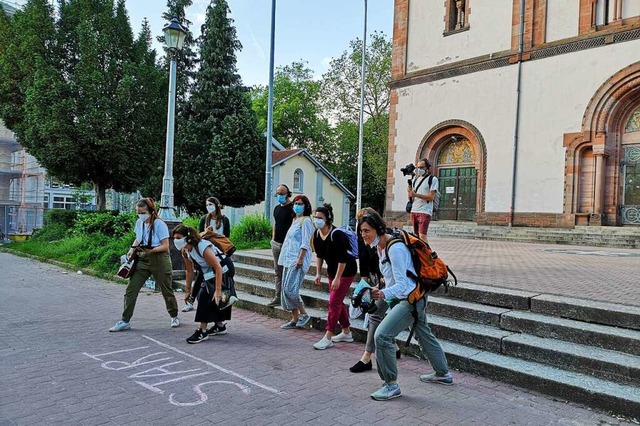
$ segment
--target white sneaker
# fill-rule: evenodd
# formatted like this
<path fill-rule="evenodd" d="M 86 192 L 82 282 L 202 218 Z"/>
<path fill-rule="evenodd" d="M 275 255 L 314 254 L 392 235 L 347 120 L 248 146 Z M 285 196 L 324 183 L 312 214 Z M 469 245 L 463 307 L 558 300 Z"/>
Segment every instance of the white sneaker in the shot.
<path fill-rule="evenodd" d="M 321 340 L 313 345 L 315 349 L 320 350 L 324 350 L 330 348 L 334 346 L 333 342 L 325 337 L 324 336 Z"/>
<path fill-rule="evenodd" d="M 342 332 L 338 335 L 331 338 L 332 342 L 346 342 L 351 343 L 349 342 L 354 342 L 354 340 L 352 336 L 352 333 L 347 333 L 349 334 Z"/>
<path fill-rule="evenodd" d="M 180 324 L 179 318 L 176 316 L 171 318 L 171 327 L 174 328 L 179 326 Z"/>
<path fill-rule="evenodd" d="M 120 320 L 111 328 L 108 330 L 111 332 L 117 332 L 127 330 L 131 329 L 130 328 L 130 324 L 127 322 Z"/>
<path fill-rule="evenodd" d="M 193 310 L 193 304 L 188 302 L 186 302 L 184 307 L 183 307 L 181 311 L 184 312 L 188 312 Z"/>

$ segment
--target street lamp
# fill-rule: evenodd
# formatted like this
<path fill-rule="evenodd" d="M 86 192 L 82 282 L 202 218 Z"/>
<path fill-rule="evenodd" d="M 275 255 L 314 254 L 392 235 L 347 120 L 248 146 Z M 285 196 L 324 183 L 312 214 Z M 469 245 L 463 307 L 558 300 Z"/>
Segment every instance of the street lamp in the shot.
<path fill-rule="evenodd" d="M 164 27 L 163 30 L 166 45 L 170 59 L 170 78 L 169 83 L 167 125 L 164 172 L 160 206 L 159 217 L 166 221 L 176 221 L 177 217 L 175 213 L 173 189 L 173 161 L 174 139 L 175 105 L 176 83 L 176 53 L 182 48 L 188 31 L 181 25 L 178 19 L 174 17 L 169 24 Z"/>
<path fill-rule="evenodd" d="M 268 106 L 267 129 L 266 163 L 265 166 L 265 216 L 268 220 L 271 216 L 272 182 L 271 178 L 272 158 L 273 128 L 273 114 L 274 92 L 274 65 L 275 35 L 276 0 L 272 0 L 271 13 L 271 22 L 269 68 Z"/>

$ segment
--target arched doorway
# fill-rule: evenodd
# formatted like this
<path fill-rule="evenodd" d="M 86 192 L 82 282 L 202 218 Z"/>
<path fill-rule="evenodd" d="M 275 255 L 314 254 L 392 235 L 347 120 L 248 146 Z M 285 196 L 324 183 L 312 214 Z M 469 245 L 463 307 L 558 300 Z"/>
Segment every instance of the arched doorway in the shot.
<path fill-rule="evenodd" d="M 592 98 L 586 109 L 583 119 L 581 132 L 565 134 L 563 142 L 566 149 L 564 216 L 567 226 L 582 225 L 640 225 L 640 62 L 636 62 L 620 71 L 604 82 Z"/>
<path fill-rule="evenodd" d="M 477 128 L 466 121 L 454 119 L 442 122 L 431 129 L 424 137 L 417 151 L 416 160 L 426 157 L 433 166 L 432 172 L 438 177 L 440 197 L 439 209 L 435 214 L 435 219 L 465 221 L 478 221 L 485 210 L 485 184 L 487 152 L 483 137 Z"/>
<path fill-rule="evenodd" d="M 440 202 L 439 206 L 438 219 L 444 220 L 474 221 L 476 212 L 477 174 L 475 165 L 476 161 L 475 149 L 470 141 L 462 135 L 451 135 L 448 142 L 441 148 L 438 154 L 436 163 L 439 182 Z"/>
<path fill-rule="evenodd" d="M 629 116 L 625 122 L 624 131 L 621 140 L 623 161 L 621 163 L 621 207 L 620 211 L 621 215 L 621 220 L 623 225 L 640 225 L 640 106 L 638 106 Z"/>

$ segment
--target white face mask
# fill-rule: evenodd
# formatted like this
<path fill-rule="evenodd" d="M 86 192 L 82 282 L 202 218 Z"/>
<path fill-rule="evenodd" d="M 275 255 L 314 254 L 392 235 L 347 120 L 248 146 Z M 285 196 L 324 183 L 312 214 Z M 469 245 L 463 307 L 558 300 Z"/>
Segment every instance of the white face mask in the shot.
<path fill-rule="evenodd" d="M 379 244 L 380 240 L 380 236 L 378 235 L 376 235 L 376 238 L 370 243 L 370 247 L 374 248 Z"/>
<path fill-rule="evenodd" d="M 209 205 L 207 205 L 206 208 L 209 214 L 210 213 L 215 213 L 216 211 L 216 206 L 213 204 Z"/>
<path fill-rule="evenodd" d="M 426 170 L 422 169 L 417 169 L 416 172 L 418 176 L 424 176 L 426 174 Z"/>
<path fill-rule="evenodd" d="M 174 240 L 174 244 L 176 248 L 176 249 L 181 250 L 185 248 L 187 244 L 186 241 L 186 237 L 182 237 L 184 238 L 175 238 Z"/>
<path fill-rule="evenodd" d="M 138 218 L 143 221 L 145 221 L 150 218 L 150 214 L 149 213 L 146 213 L 142 214 L 138 214 Z"/>
<path fill-rule="evenodd" d="M 324 219 L 316 218 L 314 218 L 314 223 L 317 229 L 319 229 L 324 228 L 326 223 Z"/>

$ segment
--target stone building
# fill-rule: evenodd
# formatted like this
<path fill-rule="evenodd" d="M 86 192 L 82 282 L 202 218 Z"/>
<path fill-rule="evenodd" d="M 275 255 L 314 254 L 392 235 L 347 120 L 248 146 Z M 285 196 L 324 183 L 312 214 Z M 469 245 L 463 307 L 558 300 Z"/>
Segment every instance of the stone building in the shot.
<path fill-rule="evenodd" d="M 428 158 L 440 180 L 440 219 L 466 221 L 492 225 L 571 227 L 578 225 L 640 225 L 640 0 L 439 0 L 395 0 L 390 131 L 386 215 L 396 221 L 405 221 L 406 181 L 398 169 L 420 158 Z"/>

